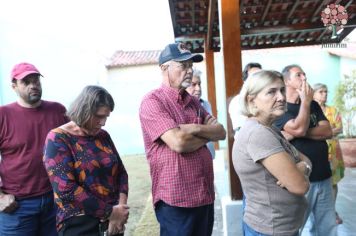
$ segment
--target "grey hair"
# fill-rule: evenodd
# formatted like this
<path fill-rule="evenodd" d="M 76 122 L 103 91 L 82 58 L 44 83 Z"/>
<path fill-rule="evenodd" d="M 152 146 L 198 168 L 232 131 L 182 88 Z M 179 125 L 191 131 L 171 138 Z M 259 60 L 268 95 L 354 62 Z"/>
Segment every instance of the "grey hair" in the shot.
<path fill-rule="evenodd" d="M 200 78 L 202 73 L 201 71 L 196 68 L 193 68 L 193 77 L 195 77 Z"/>
<path fill-rule="evenodd" d="M 239 95 L 239 112 L 243 115 L 249 117 L 256 116 L 258 111 L 248 103 L 248 96 L 255 96 L 260 92 L 267 86 L 272 83 L 278 80 L 281 80 L 284 84 L 283 75 L 277 71 L 267 70 L 262 70 L 257 72 L 250 75 L 243 85 L 243 86 Z"/>
<path fill-rule="evenodd" d="M 317 83 L 313 85 L 313 90 L 316 91 L 321 89 L 324 88 L 327 90 L 328 90 L 327 85 L 322 83 Z"/>
<path fill-rule="evenodd" d="M 85 87 L 71 105 L 67 112 L 68 117 L 77 124 L 80 128 L 87 128 L 90 120 L 95 114 L 100 107 L 108 107 L 112 112 L 114 109 L 114 101 L 112 97 L 107 90 L 99 86 L 90 85 Z"/>

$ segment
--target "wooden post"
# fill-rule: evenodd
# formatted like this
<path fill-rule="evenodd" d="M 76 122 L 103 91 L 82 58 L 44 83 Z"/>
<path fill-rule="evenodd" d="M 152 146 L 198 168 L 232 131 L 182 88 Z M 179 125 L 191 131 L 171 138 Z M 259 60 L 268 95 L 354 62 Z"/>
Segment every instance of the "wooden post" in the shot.
<path fill-rule="evenodd" d="M 205 58 L 206 64 L 207 84 L 207 90 L 208 100 L 211 105 L 212 109 L 213 116 L 217 117 L 217 111 L 216 96 L 215 75 L 214 55 L 214 51 L 208 47 L 208 40 L 206 37 L 205 42 Z M 215 149 L 219 149 L 219 143 L 214 141 L 214 145 Z"/>
<path fill-rule="evenodd" d="M 233 96 L 237 94 L 243 84 L 241 79 L 242 75 L 241 52 L 240 29 L 240 0 L 221 0 L 221 15 L 222 37 L 222 44 L 224 64 L 225 80 L 227 102 L 226 106 L 228 111 L 228 106 Z M 242 199 L 242 191 L 240 181 L 234 169 L 232 162 L 232 158 L 233 132 L 231 120 L 228 112 L 227 112 L 228 122 L 228 148 L 229 164 L 228 168 L 229 174 L 231 195 L 231 199 L 234 200 Z"/>
<path fill-rule="evenodd" d="M 216 96 L 215 76 L 214 61 L 214 54 L 213 50 L 208 48 L 207 44 L 207 40 L 205 40 L 205 56 L 206 66 L 207 82 L 207 86 L 208 92 L 207 90 L 208 100 L 211 105 L 212 109 L 212 111 L 214 116 L 217 117 L 217 113 Z"/>

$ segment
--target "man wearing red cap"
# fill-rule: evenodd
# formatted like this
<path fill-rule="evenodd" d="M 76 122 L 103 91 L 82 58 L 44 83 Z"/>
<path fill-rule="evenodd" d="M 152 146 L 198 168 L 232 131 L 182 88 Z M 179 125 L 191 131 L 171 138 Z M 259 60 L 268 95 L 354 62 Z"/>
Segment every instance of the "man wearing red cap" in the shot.
<path fill-rule="evenodd" d="M 67 122 L 68 120 L 65 114 L 66 110 L 64 106 L 58 103 L 41 100 L 42 92 L 40 78 L 41 74 L 34 65 L 27 63 L 19 63 L 13 69 L 11 75 L 12 87 L 18 96 L 17 102 L 0 107 L 0 150 L 1 154 L 0 171 L 1 182 L 0 189 L 0 236 L 13 235 L 29 235 L 33 236 L 46 235 L 57 235 L 55 218 L 56 214 L 56 210 L 54 202 L 52 189 L 45 169 L 42 162 L 44 142 L 47 134 L 50 130 Z"/>
<path fill-rule="evenodd" d="M 192 68 L 193 62 L 200 62 L 204 58 L 198 54 L 192 54 L 182 43 L 168 44 L 159 57 L 159 64 L 163 78 L 163 82 L 161 87 L 150 92 L 143 98 L 139 113 L 144 139 L 146 155 L 149 163 L 152 182 L 152 193 L 156 216 L 160 224 L 160 236 L 182 236 L 195 235 L 208 236 L 212 234 L 214 218 L 214 201 L 215 197 L 213 179 L 214 181 L 212 157 L 206 145 L 210 141 L 215 141 L 225 139 L 226 133 L 222 125 L 204 109 L 197 98 L 189 95 L 186 91 L 192 81 L 193 72 Z"/>

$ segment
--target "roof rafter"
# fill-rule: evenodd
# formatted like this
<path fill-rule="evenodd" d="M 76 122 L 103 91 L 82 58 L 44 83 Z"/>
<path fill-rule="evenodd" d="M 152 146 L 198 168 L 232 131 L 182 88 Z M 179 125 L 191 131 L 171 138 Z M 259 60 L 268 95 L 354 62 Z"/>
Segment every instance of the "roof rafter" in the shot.
<path fill-rule="evenodd" d="M 286 18 L 286 21 L 285 21 L 288 25 L 291 16 L 292 16 L 295 11 L 295 10 L 299 4 L 300 0 L 296 0 L 293 5 Z"/>
<path fill-rule="evenodd" d="M 321 9 L 326 6 L 327 2 L 329 2 L 329 0 L 323 0 L 321 4 L 317 5 L 317 7 L 312 16 L 312 19 L 318 15 L 322 14 L 321 13 Z"/>
<path fill-rule="evenodd" d="M 207 44 L 209 49 L 212 49 L 212 43 L 213 27 L 215 19 L 215 13 L 217 0 L 209 0 L 208 20 L 208 28 L 206 40 L 207 40 Z"/>
<path fill-rule="evenodd" d="M 261 18 L 260 24 L 264 24 L 263 23 L 269 11 L 272 1 L 273 0 L 268 0 L 267 6 L 266 7 Z"/>

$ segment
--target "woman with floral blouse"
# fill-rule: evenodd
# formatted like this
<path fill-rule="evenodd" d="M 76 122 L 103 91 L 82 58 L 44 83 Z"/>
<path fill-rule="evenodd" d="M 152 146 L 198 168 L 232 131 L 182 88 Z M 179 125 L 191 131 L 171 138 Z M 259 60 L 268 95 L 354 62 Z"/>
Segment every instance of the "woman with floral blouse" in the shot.
<path fill-rule="evenodd" d="M 57 229 L 60 235 L 75 235 L 98 236 L 107 233 L 106 235 L 122 235 L 128 218 L 129 212 L 127 204 L 128 188 L 128 175 L 112 140 L 109 134 L 102 128 L 105 124 L 107 118 L 114 109 L 114 102 L 112 97 L 104 88 L 97 86 L 86 86 L 67 112 L 71 122 L 50 131 L 47 137 L 44 150 L 44 162 L 54 191 L 57 207 Z"/>

